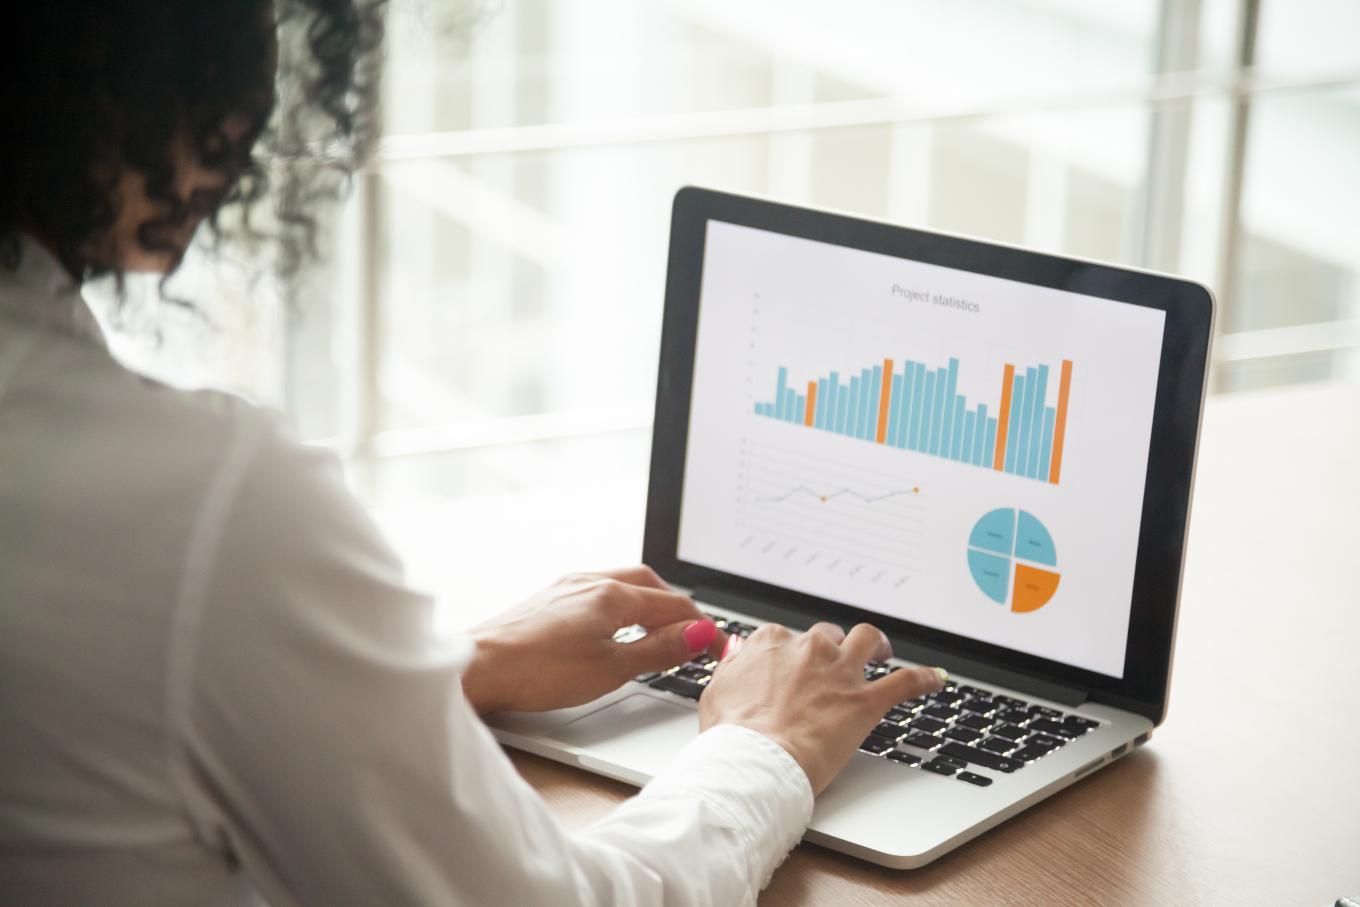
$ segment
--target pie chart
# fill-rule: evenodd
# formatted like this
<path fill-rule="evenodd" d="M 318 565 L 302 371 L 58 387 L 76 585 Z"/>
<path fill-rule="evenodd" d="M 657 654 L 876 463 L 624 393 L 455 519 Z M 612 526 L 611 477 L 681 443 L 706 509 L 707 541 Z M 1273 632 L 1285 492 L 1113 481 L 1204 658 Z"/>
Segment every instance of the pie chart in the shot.
<path fill-rule="evenodd" d="M 1054 543 L 1048 531 L 1038 519 L 1027 511 L 1016 508 L 1000 508 L 987 513 L 978 520 L 969 536 L 968 563 L 973 580 L 988 598 L 1018 613 L 1035 611 L 1047 604 L 1056 592 L 1060 580 Z"/>

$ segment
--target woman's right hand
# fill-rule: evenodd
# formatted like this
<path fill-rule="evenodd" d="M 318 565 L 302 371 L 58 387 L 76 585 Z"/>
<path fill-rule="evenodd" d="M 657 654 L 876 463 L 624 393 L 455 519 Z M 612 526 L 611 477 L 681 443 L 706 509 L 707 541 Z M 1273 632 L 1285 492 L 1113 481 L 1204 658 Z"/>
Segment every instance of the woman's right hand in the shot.
<path fill-rule="evenodd" d="M 862 676 L 867 661 L 890 658 L 890 645 L 882 632 L 868 624 L 857 625 L 847 634 L 833 624 L 821 623 L 800 634 L 773 623 L 760 627 L 721 661 L 700 702 L 700 729 L 729 723 L 754 729 L 782 746 L 806 772 L 814 794 L 819 794 L 845 766 L 862 741 L 890 708 L 902 701 L 942 689 L 945 673 L 940 669 L 926 667 L 901 669 L 869 682 Z"/>

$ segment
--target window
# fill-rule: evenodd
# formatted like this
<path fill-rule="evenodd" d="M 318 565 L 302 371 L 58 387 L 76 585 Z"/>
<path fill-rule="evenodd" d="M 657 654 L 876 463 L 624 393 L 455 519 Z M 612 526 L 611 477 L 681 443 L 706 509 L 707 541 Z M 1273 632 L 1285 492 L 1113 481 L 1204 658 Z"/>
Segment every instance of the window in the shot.
<path fill-rule="evenodd" d="M 532 492 L 559 516 L 605 495 L 632 494 L 637 516 L 618 536 L 637 539 L 658 342 L 670 196 L 686 182 L 756 193 L 1198 277 L 1218 290 L 1221 308 L 1212 389 L 1225 392 L 1354 374 L 1360 337 L 1360 48 L 1360 9 L 1345 0 L 1174 0 L 1095 4 L 1071 0 L 998 0 L 962 5 L 925 2 L 766 0 L 511 0 L 484 8 L 436 3 L 394 7 L 383 107 L 385 139 L 374 163 L 359 178 L 335 237 L 333 267 L 288 290 L 286 301 L 223 322 L 206 372 L 290 409 L 307 437 L 329 439 L 351 455 L 361 490 L 386 507 L 417 509 L 435 500 L 457 501 L 491 537 L 525 532 L 506 500 Z M 584 542 L 556 517 L 534 539 L 566 556 Z M 167 345 L 142 357 L 166 369 Z M 507 564 L 478 565 L 487 577 Z"/>

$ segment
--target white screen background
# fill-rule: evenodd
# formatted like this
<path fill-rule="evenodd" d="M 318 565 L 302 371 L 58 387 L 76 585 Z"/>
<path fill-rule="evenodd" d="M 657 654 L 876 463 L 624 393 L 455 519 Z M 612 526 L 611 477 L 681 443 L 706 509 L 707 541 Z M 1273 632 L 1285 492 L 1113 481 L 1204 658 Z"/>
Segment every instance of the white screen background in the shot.
<path fill-rule="evenodd" d="M 678 549 L 680 559 L 1121 678 L 1165 313 L 1156 310 L 713 221 L 707 229 Z M 1061 482 L 1054 484 L 755 415 L 755 403 L 773 400 L 778 367 L 784 366 L 795 391 L 836 369 L 844 381 L 886 358 L 941 366 L 958 357 L 958 392 L 997 411 L 1005 364 L 1051 366 L 1047 402 L 1055 404 L 1060 361 L 1073 361 Z M 1061 581 L 1051 600 L 1039 610 L 1019 614 L 984 596 L 973 581 L 966 561 L 970 532 L 983 513 L 1000 508 L 1022 508 L 1040 519 L 1053 538 Z M 893 286 L 966 299 L 977 311 L 895 296 Z"/>

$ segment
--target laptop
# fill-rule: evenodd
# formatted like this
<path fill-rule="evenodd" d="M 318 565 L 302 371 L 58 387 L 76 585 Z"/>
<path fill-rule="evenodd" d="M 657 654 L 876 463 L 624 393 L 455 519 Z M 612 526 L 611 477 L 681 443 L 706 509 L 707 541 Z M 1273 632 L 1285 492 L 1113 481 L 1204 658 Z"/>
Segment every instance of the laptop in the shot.
<path fill-rule="evenodd" d="M 1184 279 L 687 186 L 674 199 L 643 558 L 732 633 L 745 636 L 767 621 L 803 630 L 818 621 L 873 623 L 887 632 L 895 658 L 865 667 L 869 678 L 904 665 L 940 665 L 952 675 L 944 690 L 888 710 L 843 772 L 819 798 L 805 840 L 891 868 L 917 868 L 1145 744 L 1165 717 L 1190 501 L 1214 310 L 1210 291 Z M 694 712 L 715 664 L 705 656 L 684 666 L 637 680 L 587 706 L 547 713 L 494 715 L 493 730 L 502 743 L 633 784 L 643 785 L 698 731 Z"/>

